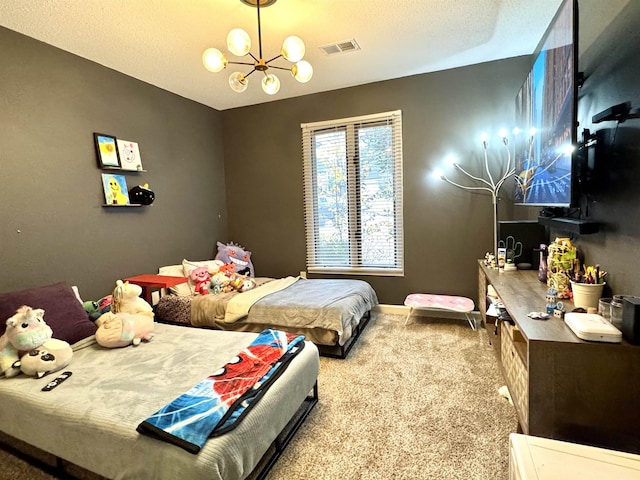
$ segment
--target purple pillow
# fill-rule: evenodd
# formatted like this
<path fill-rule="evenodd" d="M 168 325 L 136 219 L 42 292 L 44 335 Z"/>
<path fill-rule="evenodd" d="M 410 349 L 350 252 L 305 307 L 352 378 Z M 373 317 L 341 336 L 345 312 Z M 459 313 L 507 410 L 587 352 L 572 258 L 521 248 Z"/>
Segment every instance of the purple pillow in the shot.
<path fill-rule="evenodd" d="M 52 329 L 54 338 L 60 339 L 72 344 L 94 334 L 97 326 L 90 320 L 88 313 L 83 308 L 70 285 L 66 281 L 55 284 L 13 292 L 0 294 L 0 335 L 4 333 L 6 326 L 6 320 L 15 314 L 16 310 L 24 304 L 33 308 L 40 308 L 45 311 L 44 320 Z"/>

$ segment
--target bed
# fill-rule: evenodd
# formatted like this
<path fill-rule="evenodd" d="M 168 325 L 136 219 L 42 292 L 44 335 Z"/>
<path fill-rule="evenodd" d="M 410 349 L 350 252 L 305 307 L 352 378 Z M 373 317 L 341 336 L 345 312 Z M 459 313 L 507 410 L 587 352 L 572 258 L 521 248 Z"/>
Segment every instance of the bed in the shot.
<path fill-rule="evenodd" d="M 76 340 L 71 364 L 65 369 L 73 372 L 72 376 L 49 392 L 40 391 L 57 373 L 39 379 L 23 376 L 0 379 L 0 429 L 3 433 L 106 478 L 133 479 L 172 479 L 177 478 L 226 480 L 263 477 L 317 400 L 318 350 L 312 342 L 304 341 L 302 349 L 235 429 L 220 436 L 208 439 L 197 455 L 158 438 L 136 432 L 139 424 L 162 407 L 187 391 L 225 364 L 257 336 L 253 333 L 196 329 L 157 323 L 153 340 L 135 347 L 108 349 L 99 346 L 91 335 L 77 339 L 91 330 L 90 320 L 83 333 L 72 333 L 69 339 Z M 46 320 L 55 333 L 68 334 L 62 322 L 70 322 L 69 317 L 54 322 L 50 306 L 43 305 Z M 80 332 L 77 324 L 68 332 Z M 0 305 L 7 306 L 0 294 Z"/>
<path fill-rule="evenodd" d="M 318 346 L 321 355 L 345 358 L 369 320 L 371 309 L 378 304 L 377 295 L 369 283 L 359 280 L 333 279 L 307 279 L 299 277 L 288 277 L 274 279 L 258 277 L 256 281 L 256 288 L 242 293 L 234 292 L 203 295 L 194 295 L 187 284 L 172 290 L 172 294 L 161 297 L 155 309 L 159 321 L 177 324 L 234 331 L 245 331 L 258 332 L 265 328 L 275 328 L 301 334 Z M 181 275 L 180 266 L 161 267 L 159 275 Z"/>

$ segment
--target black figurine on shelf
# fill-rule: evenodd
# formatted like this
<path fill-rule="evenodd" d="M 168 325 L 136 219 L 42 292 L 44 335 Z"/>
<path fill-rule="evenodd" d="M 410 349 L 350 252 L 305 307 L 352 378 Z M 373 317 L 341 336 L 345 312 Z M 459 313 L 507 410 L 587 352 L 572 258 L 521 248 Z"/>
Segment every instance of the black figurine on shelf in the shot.
<path fill-rule="evenodd" d="M 155 199 L 155 195 L 153 191 L 149 189 L 148 183 L 143 185 L 138 185 L 133 187 L 129 190 L 129 194 L 130 202 L 134 204 L 147 205 L 151 205 Z"/>

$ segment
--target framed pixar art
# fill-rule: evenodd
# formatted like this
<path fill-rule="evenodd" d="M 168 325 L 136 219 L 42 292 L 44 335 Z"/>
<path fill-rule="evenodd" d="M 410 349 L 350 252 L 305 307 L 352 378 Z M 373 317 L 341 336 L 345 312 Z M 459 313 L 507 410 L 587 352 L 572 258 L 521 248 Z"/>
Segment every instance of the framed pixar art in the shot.
<path fill-rule="evenodd" d="M 138 144 L 135 142 L 117 139 L 118 154 L 120 161 L 120 165 L 122 169 L 126 170 L 139 171 L 143 171 L 142 164 Z"/>
<path fill-rule="evenodd" d="M 100 167 L 110 167 L 119 168 L 120 165 L 117 148 L 116 138 L 112 136 L 99 133 L 94 133 L 94 137 L 97 156 Z"/>
<path fill-rule="evenodd" d="M 108 174 L 102 173 L 102 181 L 106 205 L 130 205 L 130 201 L 125 177 L 122 175 Z"/>

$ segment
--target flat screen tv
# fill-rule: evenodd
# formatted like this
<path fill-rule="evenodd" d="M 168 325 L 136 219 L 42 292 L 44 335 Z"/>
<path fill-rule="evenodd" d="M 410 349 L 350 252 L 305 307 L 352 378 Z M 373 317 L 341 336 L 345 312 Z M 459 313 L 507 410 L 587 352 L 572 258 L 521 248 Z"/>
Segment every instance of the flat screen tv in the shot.
<path fill-rule="evenodd" d="M 534 53 L 534 63 L 522 87 L 516 97 L 516 123 L 521 133 L 516 137 L 515 148 L 516 182 L 514 199 L 516 204 L 522 205 L 567 207 L 575 205 L 577 200 L 572 169 L 572 151 L 577 142 L 577 95 L 576 91 L 577 65 L 578 11 L 577 0 L 564 0 L 550 24 Z"/>

